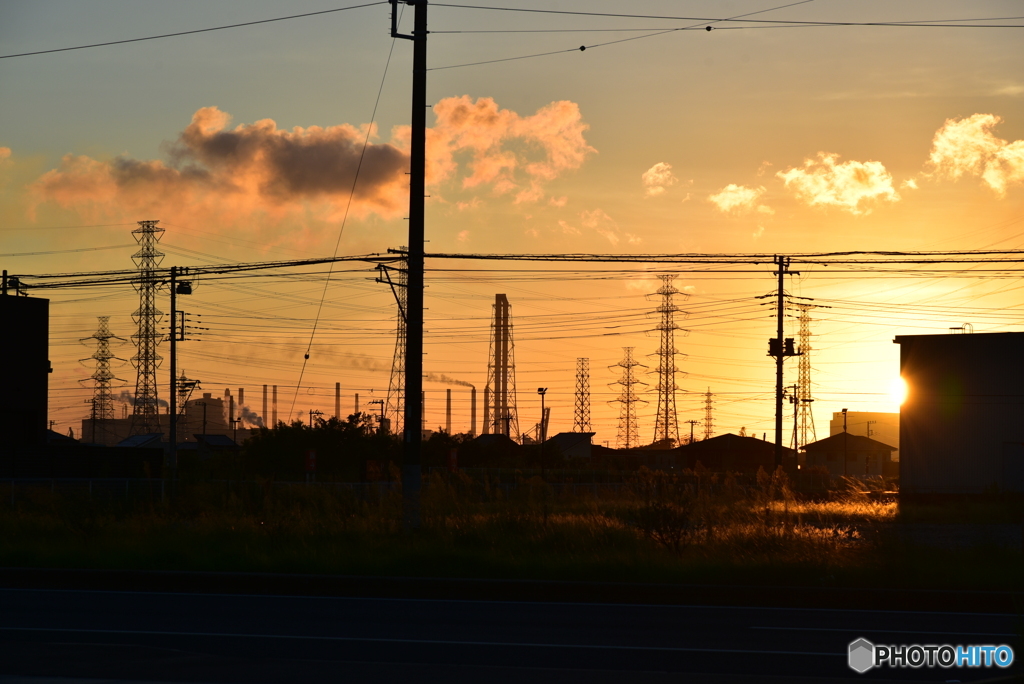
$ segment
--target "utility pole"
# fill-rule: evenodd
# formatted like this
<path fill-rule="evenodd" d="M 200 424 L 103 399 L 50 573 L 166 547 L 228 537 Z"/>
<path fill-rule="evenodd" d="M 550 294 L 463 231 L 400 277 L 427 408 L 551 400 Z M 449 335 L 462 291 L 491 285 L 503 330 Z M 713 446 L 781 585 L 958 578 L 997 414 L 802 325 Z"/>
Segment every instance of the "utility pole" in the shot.
<path fill-rule="evenodd" d="M 801 387 L 799 384 L 795 384 L 788 387 L 791 392 L 788 399 L 794 408 L 794 421 L 793 425 L 794 443 L 794 450 L 798 452 L 799 450 L 799 443 L 797 440 L 797 435 L 800 411 L 802 399 L 800 393 Z"/>
<path fill-rule="evenodd" d="M 176 344 L 178 336 L 177 325 L 176 292 L 177 278 L 177 267 L 172 266 L 170 270 L 170 303 L 169 370 L 170 383 L 169 400 L 169 420 L 170 444 L 168 464 L 172 473 L 172 478 L 177 473 L 177 391 Z"/>
<path fill-rule="evenodd" d="M 544 443 L 546 435 L 545 414 L 545 397 L 547 388 L 541 387 L 537 391 L 541 399 L 541 420 L 538 432 L 538 438 L 540 451 L 541 471 L 541 479 L 544 480 L 545 476 Z"/>
<path fill-rule="evenodd" d="M 691 420 L 684 421 L 690 425 L 690 433 L 689 444 L 693 444 L 695 440 L 694 437 L 694 426 L 700 423 L 700 421 L 693 419 L 689 419 Z"/>
<path fill-rule="evenodd" d="M 178 281 L 179 276 L 187 274 L 188 270 L 172 266 L 170 270 L 170 324 L 169 347 L 170 392 L 169 405 L 169 427 L 170 437 L 169 466 L 172 470 L 172 474 L 176 475 L 177 467 L 177 432 L 179 381 L 177 375 L 177 342 L 186 340 L 186 327 L 185 314 L 177 310 L 177 295 L 192 295 L 192 283 L 188 280 Z"/>
<path fill-rule="evenodd" d="M 800 274 L 789 270 L 790 258 L 778 255 L 774 259 L 777 269 L 775 273 L 778 279 L 776 296 L 777 334 L 776 338 L 770 339 L 768 355 L 774 357 L 776 365 L 775 418 L 775 439 L 774 458 L 776 467 L 782 466 L 782 439 L 784 383 L 784 362 L 787 357 L 800 355 L 795 349 L 794 338 L 784 338 L 784 320 L 786 305 L 786 294 L 784 288 L 784 275 Z"/>
<path fill-rule="evenodd" d="M 421 437 L 420 422 L 423 362 L 423 338 L 425 167 L 427 47 L 427 0 L 406 0 L 414 9 L 414 29 L 412 35 L 399 34 L 398 29 L 397 0 L 391 0 L 391 34 L 393 38 L 401 38 L 414 41 L 411 120 L 409 222 L 407 264 L 408 276 L 406 322 L 406 337 L 403 439 L 403 525 L 406 530 L 420 528 L 421 453 Z"/>

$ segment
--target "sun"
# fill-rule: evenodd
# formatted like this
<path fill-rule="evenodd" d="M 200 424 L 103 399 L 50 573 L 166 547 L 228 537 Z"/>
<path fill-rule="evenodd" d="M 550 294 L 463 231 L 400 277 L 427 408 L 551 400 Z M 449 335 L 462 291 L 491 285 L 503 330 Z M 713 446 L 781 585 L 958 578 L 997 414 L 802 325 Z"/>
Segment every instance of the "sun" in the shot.
<path fill-rule="evenodd" d="M 908 386 L 905 380 L 901 377 L 895 379 L 890 383 L 889 392 L 890 401 L 898 405 L 902 405 L 907 398 L 908 392 Z"/>

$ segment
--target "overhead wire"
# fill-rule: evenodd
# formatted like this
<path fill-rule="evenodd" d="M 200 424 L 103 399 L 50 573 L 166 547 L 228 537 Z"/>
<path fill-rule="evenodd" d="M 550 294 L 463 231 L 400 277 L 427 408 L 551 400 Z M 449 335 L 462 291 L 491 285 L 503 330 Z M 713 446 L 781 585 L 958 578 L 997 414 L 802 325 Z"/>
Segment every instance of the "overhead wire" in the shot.
<path fill-rule="evenodd" d="M 3 55 L 0 55 L 0 59 L 5 59 L 47 54 L 110 46 L 204 33 L 290 20 L 334 13 L 384 4 L 388 4 L 386 0 L 381 1 L 279 17 L 204 28 L 136 38 L 116 40 L 90 44 L 50 49 Z"/>
<path fill-rule="evenodd" d="M 336 257 L 340 246 L 349 214 L 370 138 L 387 75 L 394 48 L 398 37 L 393 37 L 374 104 L 369 124 L 366 128 L 366 134 L 354 174 L 349 194 L 339 229 L 332 257 Z M 333 270 L 333 261 L 330 270 L 326 278 L 306 351 L 301 367 L 297 387 L 301 385 L 317 328 Z M 296 390 L 290 411 L 294 411 L 294 407 L 297 400 L 298 390 Z M 401 12 L 397 21 L 401 22 Z"/>

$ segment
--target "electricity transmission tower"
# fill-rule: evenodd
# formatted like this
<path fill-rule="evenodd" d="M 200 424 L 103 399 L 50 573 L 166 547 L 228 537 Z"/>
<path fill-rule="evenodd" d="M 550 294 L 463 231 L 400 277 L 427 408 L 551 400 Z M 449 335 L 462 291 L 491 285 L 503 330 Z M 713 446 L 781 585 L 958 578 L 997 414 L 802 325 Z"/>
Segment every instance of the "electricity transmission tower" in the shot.
<path fill-rule="evenodd" d="M 162 360 L 157 351 L 161 336 L 157 329 L 163 314 L 156 308 L 156 294 L 160 283 L 156 271 L 164 255 L 156 248 L 164 229 L 157 226 L 158 220 L 138 221 L 139 226 L 132 233 L 139 245 L 139 250 L 131 257 L 139 270 L 139 278 L 132 283 L 139 293 L 140 305 L 132 316 L 137 325 L 137 331 L 132 337 L 138 352 L 130 359 L 137 370 L 137 379 L 130 435 L 159 433 L 157 370 Z"/>
<path fill-rule="evenodd" d="M 704 402 L 705 407 L 704 428 L 704 439 L 706 440 L 712 438 L 714 426 L 713 419 L 713 395 L 708 387 Z"/>
<path fill-rule="evenodd" d="M 485 389 L 484 428 L 496 434 L 504 434 L 515 441 L 519 440 L 519 433 L 516 400 L 514 346 L 510 304 L 505 294 L 495 294 L 494 315 L 491 328 L 491 340 L 488 364 L 488 379 Z"/>
<path fill-rule="evenodd" d="M 796 406 L 798 415 L 797 420 L 797 432 L 793 436 L 794 441 L 793 448 L 798 450 L 801 445 L 816 441 L 816 436 L 811 407 L 813 400 L 811 392 L 811 353 L 810 310 L 817 307 L 813 304 L 799 303 L 795 305 L 799 312 L 799 351 L 801 355 L 799 359 L 797 388 L 795 397 L 798 402 Z"/>
<path fill-rule="evenodd" d="M 582 433 L 591 431 L 590 410 L 590 391 L 589 358 L 579 357 L 577 361 L 575 416 L 573 432 Z"/>
<path fill-rule="evenodd" d="M 675 357 L 680 354 L 674 345 L 675 331 L 681 330 L 675 321 L 676 313 L 683 313 L 674 302 L 674 296 L 681 292 L 673 286 L 674 274 L 664 274 L 659 277 L 662 282 L 661 286 L 654 294 L 661 297 L 661 302 L 655 312 L 660 317 L 656 328 L 660 333 L 660 345 L 654 355 L 658 356 L 657 380 L 658 405 L 653 442 L 671 440 L 676 444 L 679 444 L 679 432 L 676 408 L 676 393 L 678 389 L 676 382 L 676 375 L 679 371 L 675 364 Z"/>
<path fill-rule="evenodd" d="M 95 372 L 90 376 L 94 383 L 94 397 L 86 402 L 91 404 L 91 430 L 90 441 L 95 443 L 98 425 L 100 433 L 105 433 L 108 427 L 108 421 L 114 420 L 113 396 L 111 392 L 111 381 L 120 379 L 116 378 L 111 370 L 111 359 L 118 359 L 110 350 L 110 339 L 124 340 L 110 333 L 109 324 L 109 316 L 98 316 L 98 330 L 91 336 L 81 341 L 96 340 L 96 349 L 92 356 L 81 361 L 95 360 Z"/>
<path fill-rule="evenodd" d="M 398 312 L 393 360 L 388 389 L 383 412 L 389 434 L 401 435 L 403 430 L 405 365 L 406 344 L 408 271 L 404 263 L 397 269 L 382 264 L 378 266 L 379 274 L 376 281 L 390 285 L 396 301 Z M 398 249 L 404 252 L 404 246 Z M 395 272 L 395 278 L 390 277 Z"/>
<path fill-rule="evenodd" d="M 610 368 L 618 367 L 623 369 L 621 378 L 616 382 L 610 384 L 618 384 L 622 389 L 619 397 L 611 401 L 620 403 L 620 414 L 618 428 L 617 447 L 628 449 L 638 446 L 639 442 L 636 409 L 637 402 L 647 403 L 646 401 L 637 397 L 634 385 L 641 384 L 647 384 L 636 379 L 634 368 L 639 367 L 647 367 L 633 359 L 633 347 L 623 347 L 624 359 Z"/>

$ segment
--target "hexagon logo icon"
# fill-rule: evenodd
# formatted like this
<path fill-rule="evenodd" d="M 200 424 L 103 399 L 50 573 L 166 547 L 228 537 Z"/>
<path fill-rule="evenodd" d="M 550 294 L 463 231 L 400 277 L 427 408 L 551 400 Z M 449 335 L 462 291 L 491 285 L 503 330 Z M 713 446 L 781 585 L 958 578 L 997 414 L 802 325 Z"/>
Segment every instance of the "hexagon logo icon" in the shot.
<path fill-rule="evenodd" d="M 863 673 L 872 668 L 874 664 L 874 645 L 862 637 L 849 644 L 848 655 L 848 664 L 850 668 L 859 673 Z"/>

